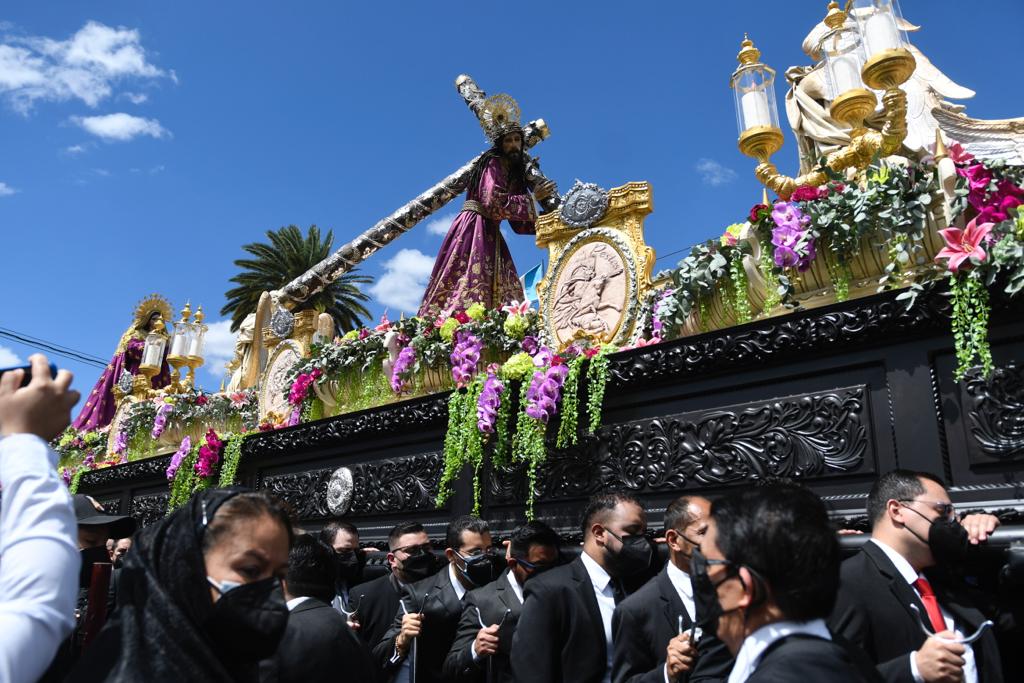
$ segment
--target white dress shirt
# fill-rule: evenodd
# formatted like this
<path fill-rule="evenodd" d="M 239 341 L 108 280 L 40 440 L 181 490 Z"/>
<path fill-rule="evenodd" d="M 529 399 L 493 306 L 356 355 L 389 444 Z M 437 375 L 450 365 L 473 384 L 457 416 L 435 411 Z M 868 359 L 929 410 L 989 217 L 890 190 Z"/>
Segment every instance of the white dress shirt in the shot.
<path fill-rule="evenodd" d="M 521 605 L 524 603 L 524 599 L 523 590 L 511 569 L 507 574 L 507 580 Z"/>
<path fill-rule="evenodd" d="M 831 641 L 832 637 L 823 619 L 816 619 L 804 622 L 786 621 L 776 622 L 763 626 L 752 633 L 744 640 L 736 658 L 734 666 L 728 679 L 728 683 L 741 683 L 749 678 L 757 668 L 764 653 L 773 643 L 785 637 L 795 634 L 804 634 L 814 636 Z"/>
<path fill-rule="evenodd" d="M 691 621 L 696 622 L 695 604 L 691 576 L 674 565 L 670 560 L 666 565 L 668 578 L 677 592 L 682 603 Z M 699 628 L 693 627 L 693 643 L 700 641 L 701 633 Z M 664 667 L 664 677 L 665 683 L 671 683 L 667 663 Z"/>
<path fill-rule="evenodd" d="M 610 682 L 612 666 L 612 635 L 611 624 L 615 606 L 614 591 L 610 575 L 594 560 L 584 551 L 581 555 L 582 562 L 591 580 L 602 618 L 606 641 L 606 647 L 607 663 L 603 682 Z"/>
<path fill-rule="evenodd" d="M 893 548 L 875 538 L 869 540 L 876 544 L 886 555 L 920 599 L 921 595 L 913 583 L 921 577 L 907 560 Z M 976 662 L 971 644 L 964 644 L 965 652 L 962 656 L 965 662 L 963 667 L 964 683 L 978 683 L 978 675 Z M 962 638 L 964 634 L 956 628 L 952 615 L 939 603 L 940 610 L 946 625 L 946 629 L 955 633 L 957 637 Z M 919 671 L 916 663 L 915 652 L 911 651 L 910 656 L 910 663 L 911 673 L 915 683 L 925 683 Z M 922 613 L 921 617 L 930 624 L 927 613 Z"/>
<path fill-rule="evenodd" d="M 290 599 L 285 603 L 289 612 L 293 611 L 296 607 L 309 599 L 309 596 L 301 596 Z"/>
<path fill-rule="evenodd" d="M 0 681 L 7 683 L 26 683 L 36 681 L 48 667 L 59 645 L 73 628 L 81 560 L 77 547 L 77 525 L 70 496 L 56 471 L 57 456 L 41 438 L 27 434 L 17 434 L 0 439 L 0 486 L 2 490 L 0 509 L 0 635 Z"/>

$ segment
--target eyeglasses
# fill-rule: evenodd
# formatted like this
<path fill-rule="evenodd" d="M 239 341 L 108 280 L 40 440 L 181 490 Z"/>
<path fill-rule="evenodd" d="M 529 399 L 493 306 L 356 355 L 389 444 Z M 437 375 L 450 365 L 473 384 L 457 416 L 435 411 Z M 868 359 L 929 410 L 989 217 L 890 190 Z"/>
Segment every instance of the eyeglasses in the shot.
<path fill-rule="evenodd" d="M 943 517 L 950 520 L 955 520 L 957 516 L 955 507 L 953 503 L 949 503 L 937 501 L 910 499 L 902 499 L 898 501 L 904 503 L 923 503 L 928 505 L 937 511 Z"/>
<path fill-rule="evenodd" d="M 477 548 L 465 553 L 457 550 L 457 554 L 464 558 L 473 558 L 485 556 L 493 557 L 497 554 L 493 548 L 483 549 Z"/>
<path fill-rule="evenodd" d="M 513 558 L 517 563 L 526 569 L 531 572 L 543 572 L 557 565 L 555 563 L 532 563 L 526 560 L 519 558 Z"/>
<path fill-rule="evenodd" d="M 724 559 L 709 559 L 697 550 L 692 554 L 691 561 L 693 570 L 695 575 L 708 575 L 709 568 L 713 566 L 722 566 L 726 567 L 726 579 L 738 575 L 739 565 L 731 561 Z"/>
<path fill-rule="evenodd" d="M 413 555 L 431 551 L 432 547 L 430 543 L 424 543 L 424 544 L 405 546 L 392 549 L 392 554 L 401 552 L 409 555 Z"/>

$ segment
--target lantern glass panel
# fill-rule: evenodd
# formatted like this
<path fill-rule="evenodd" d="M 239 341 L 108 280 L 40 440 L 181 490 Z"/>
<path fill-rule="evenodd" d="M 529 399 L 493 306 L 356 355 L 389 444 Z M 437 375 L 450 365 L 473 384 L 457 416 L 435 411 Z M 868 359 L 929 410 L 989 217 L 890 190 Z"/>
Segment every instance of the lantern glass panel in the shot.
<path fill-rule="evenodd" d="M 740 134 L 749 129 L 760 126 L 778 128 L 779 122 L 774 90 L 774 71 L 760 63 L 742 67 L 735 73 L 732 79 L 738 130 Z"/>
<path fill-rule="evenodd" d="M 907 47 L 908 42 L 904 31 L 900 29 L 902 18 L 898 3 L 894 0 L 855 0 L 852 11 L 864 48 L 865 59 L 870 59 L 883 51 Z"/>

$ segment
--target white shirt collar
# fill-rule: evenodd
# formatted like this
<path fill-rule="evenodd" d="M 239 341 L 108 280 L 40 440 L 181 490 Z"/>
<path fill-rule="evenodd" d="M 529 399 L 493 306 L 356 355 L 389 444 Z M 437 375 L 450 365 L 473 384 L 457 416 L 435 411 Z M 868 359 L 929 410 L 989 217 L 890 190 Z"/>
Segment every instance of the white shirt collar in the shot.
<path fill-rule="evenodd" d="M 775 622 L 764 626 L 756 630 L 745 639 L 736 657 L 735 663 L 728 679 L 728 683 L 739 683 L 746 680 L 756 669 L 765 651 L 776 641 L 793 634 L 806 634 L 819 637 L 831 641 L 832 638 L 823 619 L 816 619 L 804 622 L 788 621 Z"/>
<path fill-rule="evenodd" d="M 458 579 L 453 565 L 450 562 L 448 567 L 450 580 L 458 598 L 461 601 L 467 591 Z"/>
<path fill-rule="evenodd" d="M 594 586 L 598 592 L 603 592 L 611 581 L 611 577 L 603 567 L 602 567 L 584 551 L 581 555 L 582 562 Z"/>
<path fill-rule="evenodd" d="M 507 573 L 507 580 L 516 596 L 521 604 L 524 602 L 524 598 L 522 588 L 519 584 L 515 576 L 510 569 Z"/>
<path fill-rule="evenodd" d="M 685 572 L 676 566 L 673 562 L 669 561 L 666 565 L 669 579 L 677 591 L 691 600 L 693 599 L 693 587 L 691 577 Z"/>
<path fill-rule="evenodd" d="M 302 596 L 291 599 L 286 602 L 287 608 L 290 611 L 294 610 L 297 606 L 309 599 L 309 596 Z"/>
<path fill-rule="evenodd" d="M 885 554 L 908 584 L 913 585 L 915 581 L 919 578 L 919 574 L 906 559 L 897 551 L 883 542 L 875 538 L 871 538 L 870 541 L 876 544 Z"/>

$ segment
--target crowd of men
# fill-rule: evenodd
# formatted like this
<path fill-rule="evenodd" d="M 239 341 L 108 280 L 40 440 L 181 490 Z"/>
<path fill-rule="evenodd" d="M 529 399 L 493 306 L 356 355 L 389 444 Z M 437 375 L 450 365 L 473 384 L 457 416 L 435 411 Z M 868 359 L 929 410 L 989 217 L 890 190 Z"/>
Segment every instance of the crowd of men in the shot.
<path fill-rule="evenodd" d="M 846 561 L 824 503 L 806 487 L 782 481 L 736 490 L 714 500 L 686 494 L 667 505 L 661 529 L 649 529 L 645 506 L 629 493 L 611 492 L 592 497 L 581 514 L 582 545 L 569 545 L 543 521 L 530 521 L 514 529 L 506 540 L 494 538 L 486 521 L 467 515 L 450 520 L 442 544 L 415 521 L 396 524 L 387 538 L 386 570 L 373 579 L 356 525 L 334 521 L 315 534 L 292 528 L 285 511 L 267 494 L 209 491 L 132 542 L 136 524 L 130 517 L 107 514 L 92 497 L 66 494 L 52 471 L 53 455 L 42 440 L 56 428 L 40 405 L 66 396 L 66 380 L 33 380 L 36 395 L 21 394 L 9 379 L 0 378 L 0 635 L 0 682 L 138 680 L 133 671 L 190 671 L 199 680 L 411 682 L 607 682 L 788 681 L 999 682 L 1006 680 L 995 631 L 1018 632 L 1009 613 L 992 614 L 959 574 L 970 546 L 984 543 L 999 523 L 991 514 L 958 516 L 942 481 L 928 473 L 897 470 L 879 477 L 867 498 L 870 538 Z M 152 667 L 124 653 L 129 636 L 151 659 L 171 650 L 145 636 L 149 627 L 170 637 L 164 613 L 195 632 L 191 648 L 212 641 L 211 651 L 174 667 Z M 81 658 L 84 613 L 96 609 L 94 567 L 115 565 L 100 611 L 116 614 L 101 634 L 103 670 Z M 80 565 L 77 594 L 65 590 L 56 570 Z M 239 630 L 226 636 L 211 619 Z M 252 657 L 251 669 L 227 660 Z M 232 642 L 231 655 L 217 649 L 217 642 Z M 149 674 L 147 683 L 177 677 Z M 165 566 L 176 557 L 182 570 Z M 194 600 L 214 603 L 195 610 Z"/>

